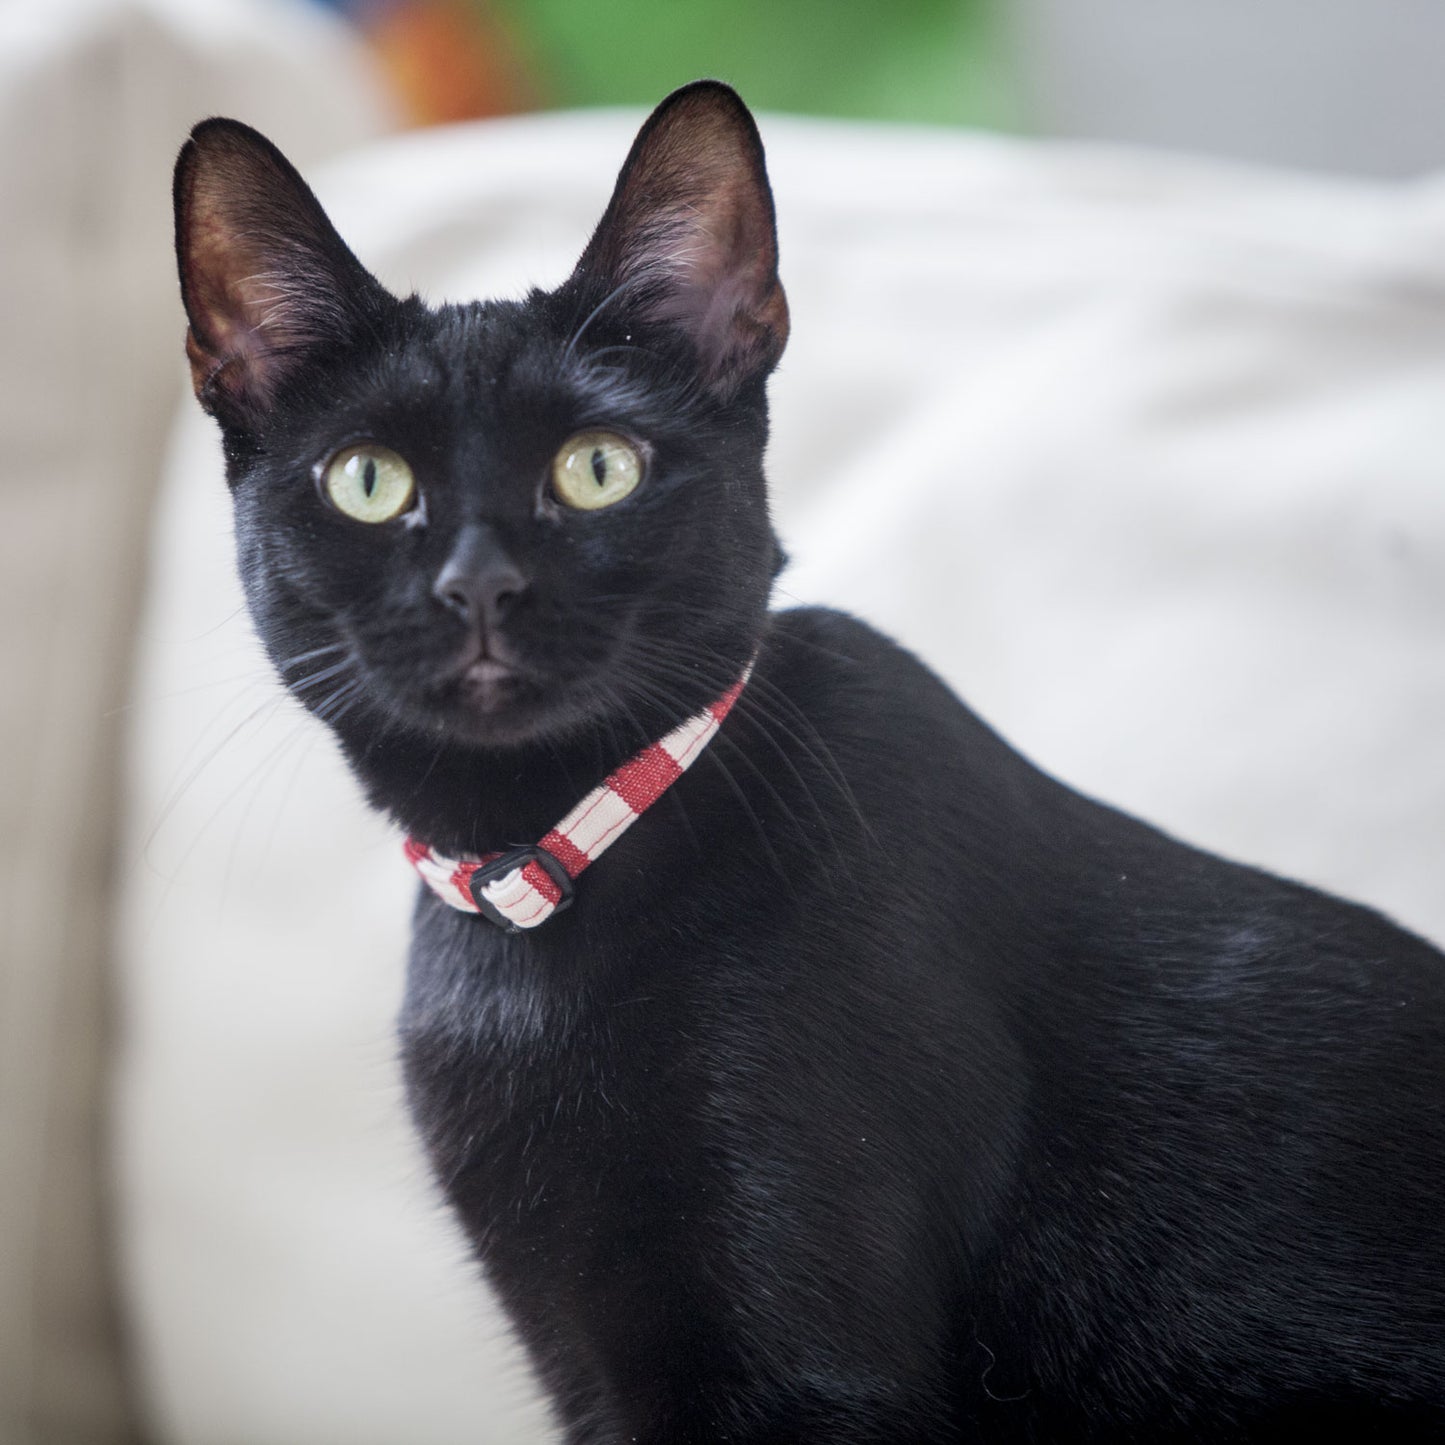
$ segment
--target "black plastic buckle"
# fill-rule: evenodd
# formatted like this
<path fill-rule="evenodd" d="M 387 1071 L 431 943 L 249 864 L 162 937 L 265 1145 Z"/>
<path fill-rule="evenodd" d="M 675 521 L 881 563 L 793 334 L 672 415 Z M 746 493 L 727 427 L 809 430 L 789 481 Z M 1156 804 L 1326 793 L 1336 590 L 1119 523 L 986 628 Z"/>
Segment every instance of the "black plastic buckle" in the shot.
<path fill-rule="evenodd" d="M 468 881 L 469 891 L 481 914 L 494 924 L 511 933 L 523 931 L 495 907 L 486 896 L 484 890 L 488 883 L 506 875 L 530 862 L 536 862 L 559 888 L 560 896 L 553 908 L 554 913 L 563 911 L 572 903 L 575 892 L 574 881 L 560 861 L 551 853 L 537 845 L 523 845 L 513 848 L 475 870 Z"/>

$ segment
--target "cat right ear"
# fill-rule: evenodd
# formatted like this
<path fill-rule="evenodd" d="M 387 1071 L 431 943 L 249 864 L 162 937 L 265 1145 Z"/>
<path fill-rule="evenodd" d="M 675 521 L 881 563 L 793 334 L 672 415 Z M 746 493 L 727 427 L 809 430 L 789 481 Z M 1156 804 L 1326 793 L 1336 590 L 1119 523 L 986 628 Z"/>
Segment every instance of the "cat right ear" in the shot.
<path fill-rule="evenodd" d="M 789 330 L 788 308 L 778 276 L 774 211 L 759 134 L 749 111 L 732 88 L 715 81 L 697 81 L 667 96 L 644 124 L 623 167 L 610 202 L 576 269 L 579 276 L 609 291 L 598 309 L 616 299 L 620 307 L 679 328 L 692 342 L 708 386 L 725 397 L 734 393 L 747 380 L 770 372 L 784 350 Z"/>
<path fill-rule="evenodd" d="M 186 345 L 195 392 L 204 409 L 224 420 L 247 424 L 264 415 L 289 373 L 319 347 L 344 342 L 388 295 L 353 256 L 296 170 L 264 136 L 238 121 L 217 118 L 197 124 L 179 156 L 174 177 L 175 238 L 182 296 L 189 323 Z"/>

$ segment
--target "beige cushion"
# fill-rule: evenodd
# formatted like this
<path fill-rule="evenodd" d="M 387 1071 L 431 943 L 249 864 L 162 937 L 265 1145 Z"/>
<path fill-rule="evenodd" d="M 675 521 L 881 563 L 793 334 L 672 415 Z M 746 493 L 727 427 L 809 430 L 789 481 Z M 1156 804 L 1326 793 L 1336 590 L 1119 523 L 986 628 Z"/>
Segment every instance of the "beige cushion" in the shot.
<path fill-rule="evenodd" d="M 0 500 L 5 520 L 0 539 L 0 951 L 0 1441 L 83 1445 L 131 1438 L 103 1172 L 105 1052 L 112 1033 L 110 910 L 116 870 L 117 757 L 148 513 L 179 374 L 180 320 L 169 250 L 169 165 L 191 122 L 216 108 L 252 114 L 312 159 L 378 129 L 378 108 L 348 42 L 303 5 L 47 2 L 0 8 L 0 438 Z"/>

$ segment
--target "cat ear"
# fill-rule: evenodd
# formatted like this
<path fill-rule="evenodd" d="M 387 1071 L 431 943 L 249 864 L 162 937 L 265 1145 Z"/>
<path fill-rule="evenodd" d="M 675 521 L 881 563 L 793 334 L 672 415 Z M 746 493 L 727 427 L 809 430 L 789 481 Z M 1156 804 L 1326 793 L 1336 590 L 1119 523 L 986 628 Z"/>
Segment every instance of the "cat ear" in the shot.
<path fill-rule="evenodd" d="M 692 340 L 711 386 L 724 395 L 732 394 L 743 381 L 771 370 L 784 350 L 789 328 L 787 304 L 778 276 L 774 211 L 759 134 L 750 113 L 733 90 L 717 81 L 700 81 L 678 90 L 661 103 L 644 124 L 621 171 L 613 197 L 577 268 L 579 275 L 618 292 L 618 306 L 678 325 Z"/>
<path fill-rule="evenodd" d="M 275 146 L 253 129 L 230 119 L 210 119 L 196 126 L 178 158 L 174 181 L 175 234 L 182 295 L 189 322 L 186 346 L 196 395 L 206 410 L 230 420 L 253 420 L 268 408 L 288 373 L 314 348 L 344 340 L 387 295 L 345 246 L 305 182 Z"/>

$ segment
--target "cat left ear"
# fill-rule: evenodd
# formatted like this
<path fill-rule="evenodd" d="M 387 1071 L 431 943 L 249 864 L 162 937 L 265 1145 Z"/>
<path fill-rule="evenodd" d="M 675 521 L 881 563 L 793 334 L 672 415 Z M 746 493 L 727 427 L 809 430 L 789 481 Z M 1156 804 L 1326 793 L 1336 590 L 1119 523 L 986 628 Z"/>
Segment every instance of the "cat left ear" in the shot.
<path fill-rule="evenodd" d="M 700 81 L 676 91 L 659 105 L 643 126 L 622 169 L 611 201 L 578 265 L 577 275 L 615 290 L 618 307 L 678 326 L 693 342 L 709 385 L 722 396 L 731 396 L 744 381 L 771 371 L 785 347 L 789 328 L 788 306 L 778 276 L 774 209 L 759 134 L 750 113 L 732 88 L 715 81 Z"/>
<path fill-rule="evenodd" d="M 204 408 L 224 420 L 248 422 L 265 413 L 287 375 L 316 347 L 343 341 L 388 295 L 345 246 L 306 183 L 275 146 L 253 129 L 237 121 L 217 118 L 197 124 L 178 159 L 174 179 L 175 236 L 182 295 L 189 322 L 186 345 L 195 391 Z"/>

